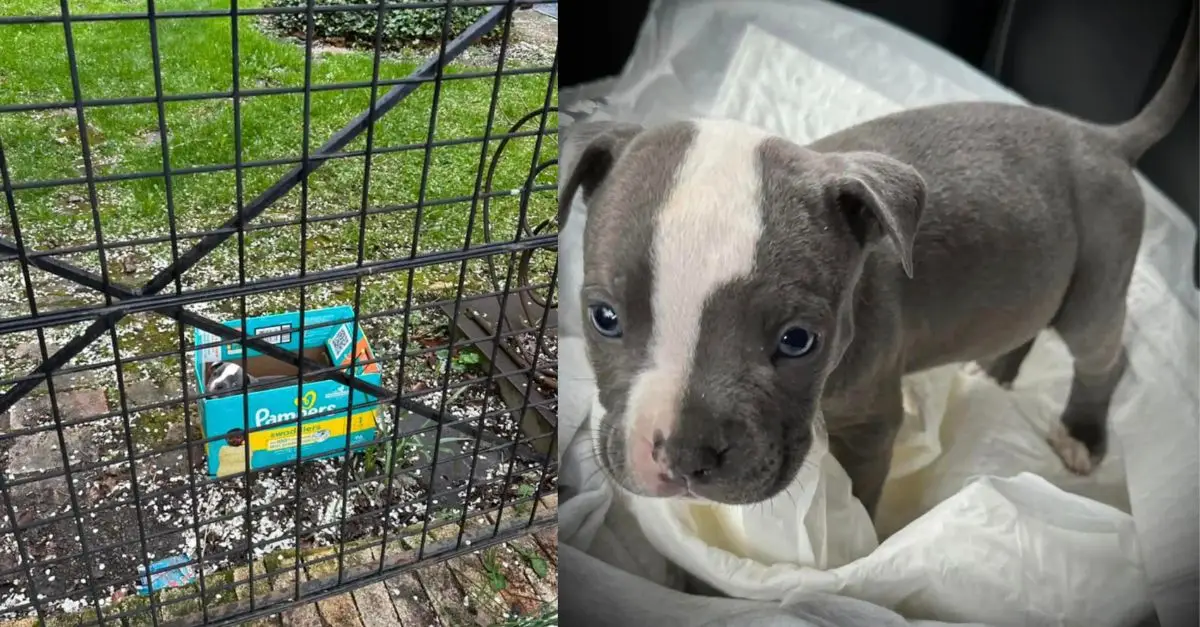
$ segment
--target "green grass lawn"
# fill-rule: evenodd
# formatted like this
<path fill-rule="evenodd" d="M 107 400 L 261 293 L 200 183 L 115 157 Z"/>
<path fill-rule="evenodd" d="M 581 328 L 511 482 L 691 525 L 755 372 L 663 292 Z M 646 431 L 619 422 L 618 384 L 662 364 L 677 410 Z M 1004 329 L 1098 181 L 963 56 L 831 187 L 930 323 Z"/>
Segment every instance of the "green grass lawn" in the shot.
<path fill-rule="evenodd" d="M 156 178 L 100 183 L 97 188 L 104 239 L 115 246 L 108 256 L 116 279 L 138 284 L 171 261 L 169 243 L 122 247 L 118 243 L 169 233 L 165 180 Z M 73 30 L 82 94 L 88 100 L 154 95 L 153 59 L 146 20 L 75 23 Z M 0 25 L 0 104 L 19 104 L 73 100 L 62 24 Z M 165 94 L 227 92 L 233 84 L 230 18 L 162 19 L 157 25 Z M 73 108 L 60 111 L 0 114 L 0 132 L 13 180 L 20 182 L 84 176 L 80 137 Z M 95 174 L 100 176 L 163 171 L 156 105 L 90 107 L 85 112 Z M 165 114 L 172 169 L 235 163 L 234 108 L 230 98 L 167 103 Z M 16 204 L 27 244 L 39 250 L 90 244 L 95 238 L 86 185 L 16 191 Z M 300 157 L 303 149 L 304 94 L 247 97 L 241 105 L 243 163 Z M 239 22 L 241 87 L 247 89 L 304 85 L 304 47 L 266 34 L 253 16 Z M 174 176 L 174 203 L 179 233 L 193 233 L 213 228 L 230 217 L 237 201 L 234 171 Z M 493 85 L 490 77 L 445 81 L 441 95 L 435 141 L 484 135 Z M 363 187 L 364 157 L 330 161 L 309 178 L 308 215 L 317 216 L 359 211 Z M 374 208 L 416 203 L 425 153 L 417 150 L 373 156 L 368 203 Z M 247 279 L 294 274 L 300 269 L 300 227 L 296 225 L 251 232 L 246 239 Z M 427 201 L 472 195 L 480 165 L 480 143 L 435 147 L 428 178 Z M 358 217 L 308 224 L 308 272 L 354 264 L 358 249 Z M 426 84 L 378 122 L 373 143 L 379 147 L 424 143 L 434 87 Z M 311 149 L 369 106 L 369 88 L 311 93 Z M 412 246 L 414 211 L 368 216 L 365 227 L 365 261 L 408 257 Z M 536 74 L 505 77 L 500 86 L 493 133 L 503 133 L 520 117 L 543 106 L 548 76 Z M 471 203 L 428 206 L 417 241 L 418 254 L 462 247 Z M 373 56 L 368 52 L 323 51 L 314 57 L 311 74 L 314 85 L 370 81 Z M 185 277 L 185 288 L 236 283 L 239 272 L 236 236 Z M 511 141 L 500 161 L 494 183 L 495 190 L 519 188 L 529 171 L 534 138 Z M 415 291 L 430 298 L 451 296 L 458 268 L 453 264 L 418 272 Z M 37 288 L 47 308 L 95 303 L 97 297 L 45 277 Z M 244 202 L 248 202 L 293 166 L 279 165 L 244 169 Z M 494 201 L 493 239 L 512 238 L 519 205 L 514 197 Z M 145 3 L 124 0 L 72 1 L 73 14 L 145 11 Z M 298 186 L 254 223 L 263 224 L 299 219 L 302 197 Z M 406 275 L 371 279 L 374 289 L 363 297 L 394 308 Z M 3 0 L 0 15 L 58 14 L 56 0 Z M 229 0 L 159 0 L 158 11 L 228 10 Z M 420 60 L 387 58 L 381 66 L 381 79 L 408 77 Z M 553 192 L 541 192 L 531 202 L 531 225 L 553 216 Z M 312 307 L 346 302 L 346 286 L 314 292 Z M 2 315 L 25 314 L 24 299 L 10 294 Z M 63 258 L 98 271 L 98 256 L 91 252 Z M 551 135 L 542 142 L 540 162 L 554 158 L 557 141 Z M 265 297 L 250 304 L 256 310 L 274 310 L 277 303 Z M 495 68 L 452 66 L 446 73 L 491 71 Z M 365 149 L 365 132 L 346 151 Z M 469 288 L 484 289 L 473 267 Z M 553 183 L 554 169 L 548 169 L 538 182 Z M 478 219 L 474 242 L 483 240 Z M 522 130 L 536 130 L 536 119 Z"/>

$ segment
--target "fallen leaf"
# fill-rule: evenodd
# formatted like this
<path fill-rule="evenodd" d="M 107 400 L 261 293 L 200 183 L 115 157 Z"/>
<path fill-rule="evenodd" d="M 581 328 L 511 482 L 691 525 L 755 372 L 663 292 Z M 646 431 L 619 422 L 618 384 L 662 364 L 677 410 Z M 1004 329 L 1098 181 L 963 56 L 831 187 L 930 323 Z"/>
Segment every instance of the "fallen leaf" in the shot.
<path fill-rule="evenodd" d="M 548 573 L 548 567 L 546 561 L 542 558 L 535 555 L 526 557 L 529 565 L 538 577 L 540 579 L 545 578 Z"/>

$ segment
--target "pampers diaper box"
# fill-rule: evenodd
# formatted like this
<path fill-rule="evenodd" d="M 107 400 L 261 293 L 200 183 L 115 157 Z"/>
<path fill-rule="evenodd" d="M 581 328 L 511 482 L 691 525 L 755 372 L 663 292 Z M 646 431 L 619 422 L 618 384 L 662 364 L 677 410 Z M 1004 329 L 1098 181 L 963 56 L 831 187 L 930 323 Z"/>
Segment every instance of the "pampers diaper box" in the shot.
<path fill-rule="evenodd" d="M 246 372 L 256 380 L 244 403 L 240 386 L 226 395 L 204 398 L 198 404 L 205 439 L 215 438 L 205 444 L 209 476 L 226 476 L 296 460 L 298 426 L 302 460 L 333 456 L 345 451 L 348 430 L 351 451 L 359 450 L 375 440 L 380 404 L 377 397 L 351 388 L 324 375 L 306 376 L 298 395 L 296 367 L 250 349 L 246 355 Z M 374 359 L 370 343 L 360 327 L 355 342 L 351 341 L 354 313 L 351 306 L 305 311 L 303 348 L 300 344 L 300 312 L 291 312 L 246 319 L 247 333 L 291 351 L 303 350 L 304 355 L 326 366 L 351 366 L 353 354 L 360 360 L 354 378 L 381 386 L 381 372 L 377 363 L 361 363 Z M 242 347 L 238 344 L 224 344 L 195 351 L 195 370 L 200 394 L 206 394 L 206 383 L 214 365 L 223 362 L 242 364 Z M 195 335 L 197 346 L 221 342 L 219 337 L 198 329 Z M 249 460 L 245 448 L 247 423 L 249 428 Z M 240 328 L 240 320 L 223 323 L 234 329 Z M 353 412 L 347 429 L 347 408 Z M 278 385 L 259 387 L 271 380 Z"/>

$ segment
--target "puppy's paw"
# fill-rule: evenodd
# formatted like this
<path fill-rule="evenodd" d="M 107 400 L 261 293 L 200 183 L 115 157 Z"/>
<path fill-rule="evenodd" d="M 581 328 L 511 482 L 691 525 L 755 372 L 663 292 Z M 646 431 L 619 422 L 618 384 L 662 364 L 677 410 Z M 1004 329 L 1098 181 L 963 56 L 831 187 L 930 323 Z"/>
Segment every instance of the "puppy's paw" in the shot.
<path fill-rule="evenodd" d="M 1090 475 L 1100 461 L 1099 457 L 1093 455 L 1086 445 L 1072 436 L 1061 423 L 1056 423 L 1052 429 L 1048 441 L 1050 445 L 1063 462 L 1065 467 L 1074 474 L 1085 476 Z"/>

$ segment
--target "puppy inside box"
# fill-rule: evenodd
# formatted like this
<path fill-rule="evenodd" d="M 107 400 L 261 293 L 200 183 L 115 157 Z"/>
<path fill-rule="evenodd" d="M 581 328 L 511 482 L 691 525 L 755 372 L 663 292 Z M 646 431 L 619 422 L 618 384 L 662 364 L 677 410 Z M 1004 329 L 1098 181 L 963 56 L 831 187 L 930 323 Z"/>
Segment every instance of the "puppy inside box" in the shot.
<path fill-rule="evenodd" d="M 345 451 L 348 436 L 352 452 L 356 444 L 364 446 L 374 440 L 379 400 L 334 380 L 330 366 L 351 366 L 352 355 L 358 359 L 354 377 L 379 386 L 380 373 L 366 337 L 359 328 L 357 342 L 351 342 L 351 322 L 335 323 L 354 317 L 350 308 L 306 312 L 304 346 L 300 348 L 295 313 L 247 319 L 247 332 L 288 350 L 300 351 L 305 357 L 327 368 L 297 381 L 298 369 L 292 365 L 249 349 L 243 360 L 240 346 L 226 344 L 198 351 L 196 369 L 200 392 L 206 396 L 200 403 L 200 415 L 206 439 L 225 436 L 206 443 L 209 475 L 221 477 L 295 460 L 298 445 L 303 459 L 332 455 Z M 215 339 L 199 331 L 197 344 L 209 344 Z"/>
<path fill-rule="evenodd" d="M 289 382 L 294 386 L 299 368 L 269 356 L 260 356 L 246 358 L 245 371 L 238 361 L 220 361 L 207 364 L 205 379 L 207 383 L 206 388 L 209 393 L 221 396 L 238 392 L 245 386 L 255 390 L 267 387 L 277 387 Z M 333 365 L 324 350 L 306 350 L 304 354 L 308 358 L 321 364 L 324 369 Z M 331 371 L 319 374 L 305 374 L 305 381 L 330 379 Z"/>
<path fill-rule="evenodd" d="M 269 356 L 261 355 L 245 359 L 245 370 L 240 363 L 220 361 L 208 364 L 205 379 L 208 383 L 207 390 L 211 393 L 221 393 L 220 397 L 239 395 L 243 387 L 256 391 L 266 388 L 295 387 L 298 374 L 298 368 Z M 217 476 L 224 476 L 246 472 L 245 431 L 234 427 L 225 434 L 225 446 L 219 448 Z M 332 365 L 325 350 L 316 349 L 305 351 L 305 356 L 327 367 Z M 306 381 L 329 379 L 330 373 L 304 376 Z"/>

